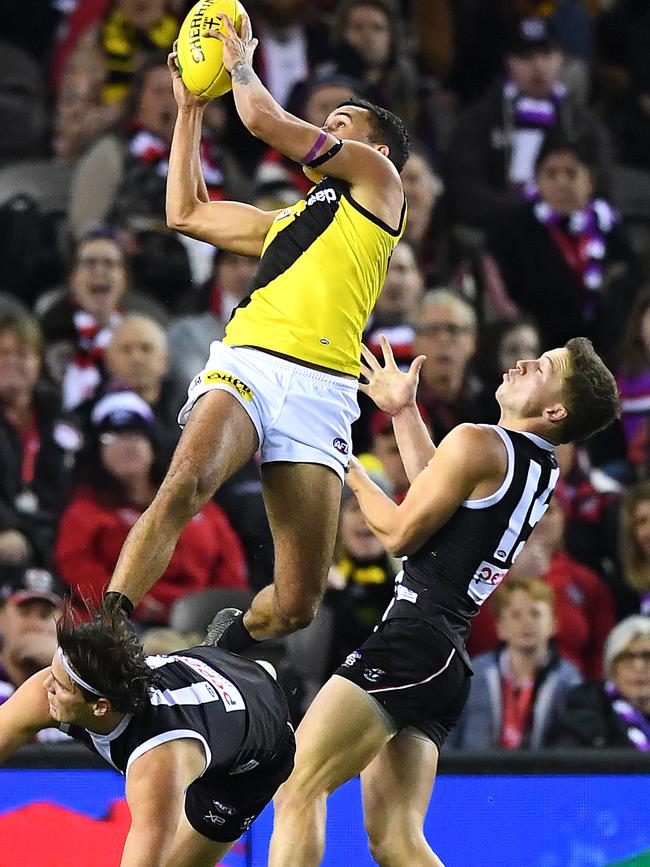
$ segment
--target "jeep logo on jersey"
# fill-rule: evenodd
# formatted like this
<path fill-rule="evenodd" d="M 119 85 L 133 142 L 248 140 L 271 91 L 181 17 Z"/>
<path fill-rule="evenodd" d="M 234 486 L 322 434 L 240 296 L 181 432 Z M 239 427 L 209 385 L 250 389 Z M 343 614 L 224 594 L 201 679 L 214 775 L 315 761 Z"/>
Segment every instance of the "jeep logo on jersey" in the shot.
<path fill-rule="evenodd" d="M 306 206 L 310 206 L 317 202 L 336 202 L 337 198 L 335 190 L 332 188 L 325 188 L 327 189 L 319 190 L 310 196 L 306 201 Z"/>
<path fill-rule="evenodd" d="M 333 445 L 336 450 L 340 453 L 344 455 L 348 454 L 348 445 L 346 441 L 341 438 L 336 437 L 333 441 Z"/>
<path fill-rule="evenodd" d="M 480 606 L 503 580 L 507 574 L 507 570 L 486 561 L 482 561 L 475 573 L 468 587 L 468 595 Z"/>
<path fill-rule="evenodd" d="M 245 400 L 249 401 L 253 398 L 253 393 L 252 389 L 239 379 L 233 375 L 223 371 L 215 370 L 207 372 L 204 376 L 205 383 L 222 382 L 234 388 Z"/>

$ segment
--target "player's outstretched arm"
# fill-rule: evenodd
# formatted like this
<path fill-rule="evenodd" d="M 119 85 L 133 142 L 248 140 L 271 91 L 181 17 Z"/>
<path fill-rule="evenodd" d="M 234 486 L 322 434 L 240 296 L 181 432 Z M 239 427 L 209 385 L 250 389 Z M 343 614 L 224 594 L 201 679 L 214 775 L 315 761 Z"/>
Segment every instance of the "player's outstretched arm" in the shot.
<path fill-rule="evenodd" d="M 126 795 L 132 819 L 119 867 L 172 867 L 170 856 L 183 808 L 186 787 L 203 772 L 205 765 L 203 756 L 197 764 L 195 752 L 186 749 L 187 739 L 169 741 L 155 747 L 137 758 L 127 772 Z"/>
<path fill-rule="evenodd" d="M 45 688 L 45 684 L 50 672 L 49 668 L 38 672 L 21 685 L 9 699 L 0 706 L 0 763 L 4 762 L 21 746 L 30 740 L 40 730 L 55 724 L 49 713 L 49 705 Z"/>
<path fill-rule="evenodd" d="M 243 203 L 233 202 L 210 202 L 200 162 L 200 146 L 203 115 L 207 102 L 191 94 L 182 82 L 176 61 L 176 50 L 167 57 L 178 111 L 171 147 L 166 194 L 167 225 L 187 235 L 206 241 L 227 250 L 245 255 L 261 256 L 263 241 L 273 220 L 278 212 L 266 212 Z"/>
<path fill-rule="evenodd" d="M 358 461 L 353 464 L 346 480 L 354 492 L 370 529 L 395 556 L 404 556 L 416 552 L 433 532 L 443 526 L 466 499 L 487 496 L 495 491 L 503 481 L 507 468 L 507 459 L 502 440 L 494 431 L 465 423 L 455 428 L 443 439 L 430 462 L 412 484 L 404 501 L 398 507 L 369 478 Z"/>
<path fill-rule="evenodd" d="M 246 15 L 242 16 L 241 34 L 237 34 L 228 16 L 218 15 L 224 22 L 226 33 L 216 30 L 206 31 L 203 35 L 218 39 L 223 43 L 223 62 L 231 74 L 234 99 L 239 116 L 246 127 L 253 135 L 298 163 L 305 164 L 327 153 L 339 141 L 335 134 L 326 132 L 284 110 L 264 86 L 252 68 L 252 57 L 258 41 L 252 38 L 250 21 Z M 344 145 L 325 165 L 324 169 L 328 175 L 345 180 L 362 187 L 368 185 L 379 192 L 378 199 L 392 200 L 391 214 L 387 220 L 392 226 L 395 197 L 398 201 L 397 216 L 402 206 L 402 190 L 398 172 L 391 162 L 375 149 L 364 143 L 347 140 Z M 371 208 L 375 214 L 374 202 L 370 202 Z M 383 220 L 385 214 L 377 213 Z"/>
<path fill-rule="evenodd" d="M 377 360 L 369 348 L 362 344 L 362 353 L 366 364 L 362 364 L 361 373 L 368 380 L 368 384 L 360 382 L 359 389 L 371 398 L 378 408 L 391 415 L 398 448 L 408 478 L 411 483 L 426 466 L 433 456 L 435 447 L 418 409 L 416 399 L 420 370 L 427 357 L 422 355 L 414 359 L 406 373 L 399 370 L 395 361 L 390 344 L 385 335 L 381 334 L 380 339 L 383 357 L 383 367 Z"/>

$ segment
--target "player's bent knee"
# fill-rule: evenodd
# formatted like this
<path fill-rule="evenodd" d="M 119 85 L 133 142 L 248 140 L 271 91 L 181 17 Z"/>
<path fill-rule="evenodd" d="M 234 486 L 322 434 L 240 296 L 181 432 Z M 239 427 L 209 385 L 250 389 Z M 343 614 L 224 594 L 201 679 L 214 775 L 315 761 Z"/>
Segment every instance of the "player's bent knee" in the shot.
<path fill-rule="evenodd" d="M 426 844 L 421 830 L 417 830 L 393 826 L 373 839 L 369 836 L 369 847 L 372 858 L 381 867 L 401 867 L 401 865 L 418 864 L 418 855 Z"/>
<path fill-rule="evenodd" d="M 195 515 L 205 504 L 214 492 L 214 485 L 204 474 L 195 472 L 192 467 L 185 465 L 171 470 L 160 487 L 159 499 L 163 501 L 166 509 L 173 516 L 186 521 Z"/>

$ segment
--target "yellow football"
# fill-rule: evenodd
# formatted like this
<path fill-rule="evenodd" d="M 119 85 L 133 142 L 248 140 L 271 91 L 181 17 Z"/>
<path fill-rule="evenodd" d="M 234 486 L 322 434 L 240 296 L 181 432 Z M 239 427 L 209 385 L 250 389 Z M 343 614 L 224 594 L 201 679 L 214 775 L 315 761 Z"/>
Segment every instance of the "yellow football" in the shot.
<path fill-rule="evenodd" d="M 195 95 L 208 98 L 214 98 L 222 95 L 230 90 L 232 85 L 230 74 L 223 64 L 222 53 L 222 43 L 217 39 L 203 36 L 204 30 L 219 29 L 226 34 L 225 24 L 215 17 L 215 13 L 223 13 L 228 15 L 238 33 L 240 32 L 242 14 L 246 12 L 239 0 L 199 0 L 187 15 L 179 31 L 177 46 L 177 63 L 185 86 Z"/>

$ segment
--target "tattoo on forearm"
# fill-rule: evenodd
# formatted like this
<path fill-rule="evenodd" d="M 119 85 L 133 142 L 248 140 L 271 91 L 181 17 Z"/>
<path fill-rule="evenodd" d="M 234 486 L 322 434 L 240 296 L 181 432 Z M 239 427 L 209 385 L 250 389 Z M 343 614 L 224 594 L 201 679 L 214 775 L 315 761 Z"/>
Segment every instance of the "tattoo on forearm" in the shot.
<path fill-rule="evenodd" d="M 253 70 L 249 63 L 243 60 L 236 62 L 232 68 L 231 76 L 233 81 L 243 85 L 249 84 L 254 75 Z"/>

